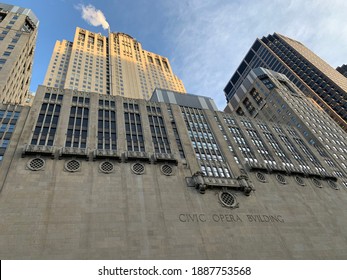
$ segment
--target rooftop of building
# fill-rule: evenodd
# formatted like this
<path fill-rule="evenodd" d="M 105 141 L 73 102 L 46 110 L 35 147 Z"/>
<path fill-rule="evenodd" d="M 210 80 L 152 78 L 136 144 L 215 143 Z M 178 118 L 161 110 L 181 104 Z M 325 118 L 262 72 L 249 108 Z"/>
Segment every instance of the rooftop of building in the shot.
<path fill-rule="evenodd" d="M 27 15 L 28 17 L 37 28 L 39 24 L 39 21 L 37 17 L 31 9 L 21 7 L 9 4 L 0 3 L 0 11 L 5 12 L 11 12 L 19 14 Z"/>
<path fill-rule="evenodd" d="M 156 88 L 151 96 L 150 101 L 155 102 L 161 102 L 173 104 L 201 109 L 208 109 L 214 111 L 219 111 L 213 99 L 209 97 L 186 93 L 188 94 L 175 91 L 164 89 L 160 89 Z"/>

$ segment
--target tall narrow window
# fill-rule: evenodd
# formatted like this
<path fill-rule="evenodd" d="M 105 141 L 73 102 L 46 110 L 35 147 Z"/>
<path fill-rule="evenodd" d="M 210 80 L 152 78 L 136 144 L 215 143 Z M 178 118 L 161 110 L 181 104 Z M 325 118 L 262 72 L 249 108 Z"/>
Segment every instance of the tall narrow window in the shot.
<path fill-rule="evenodd" d="M 105 100 L 103 109 L 99 108 L 98 115 L 98 149 L 115 150 L 117 149 L 116 124 L 116 112 L 114 108 L 114 103 L 113 101 L 109 102 L 108 100 Z M 101 100 L 98 102 L 102 104 L 103 100 Z M 113 108 L 110 106 L 112 102 Z"/>
<path fill-rule="evenodd" d="M 137 112 L 139 111 L 138 104 L 134 103 L 130 103 L 125 102 L 124 104 L 123 102 L 124 110 L 124 117 L 126 134 L 127 150 L 130 151 L 139 151 L 143 152 L 145 151 L 144 140 L 141 121 L 141 117 L 139 113 Z"/>
<path fill-rule="evenodd" d="M 36 124 L 33 134 L 31 142 L 32 145 L 40 145 L 53 146 L 56 132 L 60 115 L 61 105 L 56 103 L 61 102 L 63 95 L 58 95 L 59 97 L 57 101 L 57 94 L 45 93 L 45 102 L 41 106 L 41 107 Z"/>
<path fill-rule="evenodd" d="M 65 145 L 67 147 L 86 148 L 87 144 L 88 125 L 89 119 L 89 107 L 88 109 L 89 102 L 89 98 L 80 96 L 81 97 L 73 96 L 72 104 L 76 104 L 71 107 Z"/>
<path fill-rule="evenodd" d="M 160 107 L 148 106 L 147 107 L 148 115 L 151 133 L 152 137 L 152 141 L 155 153 L 171 153 L 171 151 L 166 131 L 163 119 L 161 115 L 161 112 Z"/>
<path fill-rule="evenodd" d="M 180 155 L 180 156 L 182 159 L 185 158 L 185 154 L 183 148 L 179 135 L 175 120 L 174 119 L 172 112 L 172 110 L 170 104 L 167 104 L 168 108 L 168 113 L 171 120 L 171 123 L 173 131 L 175 136 L 176 142 Z"/>

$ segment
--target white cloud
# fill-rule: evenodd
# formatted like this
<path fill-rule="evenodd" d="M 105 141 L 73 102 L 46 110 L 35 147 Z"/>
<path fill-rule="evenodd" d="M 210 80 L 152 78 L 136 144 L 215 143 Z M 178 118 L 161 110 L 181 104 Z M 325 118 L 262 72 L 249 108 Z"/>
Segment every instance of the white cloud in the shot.
<path fill-rule="evenodd" d="M 107 29 L 109 26 L 108 21 L 107 23 L 106 18 L 101 10 L 96 9 L 93 5 L 89 4 L 86 6 L 82 4 L 80 4 L 75 6 L 76 9 L 81 11 L 82 15 L 82 18 L 87 21 L 90 25 L 95 26 L 100 26 L 100 25 L 104 28 L 102 29 Z"/>
<path fill-rule="evenodd" d="M 220 109 L 224 108 L 226 104 L 223 89 L 229 79 L 257 37 L 265 36 L 277 32 L 301 42 L 334 67 L 347 63 L 347 19 L 346 15 L 347 1 L 302 1 L 298 0 L 284 1 L 266 0 L 262 1 L 190 0 L 188 1 L 176 1 L 167 3 L 171 20 L 168 24 L 166 32 L 171 39 L 174 51 L 171 61 L 177 74 L 184 82 L 188 92 L 205 95 L 213 97 Z"/>

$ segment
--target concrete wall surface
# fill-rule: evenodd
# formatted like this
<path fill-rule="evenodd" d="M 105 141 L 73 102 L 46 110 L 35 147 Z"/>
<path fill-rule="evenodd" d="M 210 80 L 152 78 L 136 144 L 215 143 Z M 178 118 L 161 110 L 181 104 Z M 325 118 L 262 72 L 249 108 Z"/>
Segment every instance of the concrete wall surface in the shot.
<path fill-rule="evenodd" d="M 9 170 L 0 197 L 0 259 L 7 259 L 347 259 L 347 216 L 346 205 L 347 193 L 345 189 L 335 190 L 323 184 L 321 188 L 315 187 L 309 179 L 305 179 L 305 186 L 300 186 L 289 176 L 285 185 L 279 184 L 273 175 L 267 175 L 267 183 L 261 183 L 250 173 L 256 191 L 247 197 L 241 192 L 233 191 L 240 206 L 234 209 L 223 207 L 218 198 L 220 189 L 208 189 L 205 194 L 201 194 L 194 188 L 188 188 L 184 177 L 192 176 L 189 169 L 183 165 L 173 166 L 173 176 L 166 176 L 160 171 L 161 164 L 143 163 L 146 171 L 141 175 L 136 175 L 131 171 L 132 162 L 124 163 L 114 162 L 114 171 L 107 175 L 99 170 L 100 160 L 92 161 L 80 160 L 81 168 L 78 172 L 67 172 L 64 167 L 67 159 L 57 159 L 45 158 L 45 167 L 38 171 L 29 170 L 27 165 L 32 157 L 16 158 Z"/>

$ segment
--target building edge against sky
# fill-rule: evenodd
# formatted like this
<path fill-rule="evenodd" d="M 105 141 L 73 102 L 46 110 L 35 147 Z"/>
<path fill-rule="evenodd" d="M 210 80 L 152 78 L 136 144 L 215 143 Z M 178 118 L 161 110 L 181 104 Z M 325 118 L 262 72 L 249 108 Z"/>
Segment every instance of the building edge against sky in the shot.
<path fill-rule="evenodd" d="M 117 95 L 132 98 L 149 99 L 152 93 L 155 88 L 163 88 L 180 92 L 185 93 L 185 89 L 182 81 L 173 73 L 168 59 L 157 54 L 147 51 L 143 49 L 141 43 L 129 35 L 120 32 L 114 33 L 109 33 L 109 37 L 77 27 L 73 42 L 65 40 L 56 42 L 43 85 L 62 88 L 82 90 L 88 92 L 95 92 L 104 94 Z"/>
<path fill-rule="evenodd" d="M 224 89 L 228 103 L 252 68 L 253 69 L 259 67 L 267 68 L 284 74 L 306 95 L 311 97 L 347 132 L 347 78 L 333 68 L 301 43 L 277 33 L 256 40 L 231 78 Z"/>
<path fill-rule="evenodd" d="M 11 143 L 11 139 L 17 125 L 21 126 L 27 115 L 32 101 L 32 96 L 29 91 L 36 40 L 39 21 L 35 15 L 31 10 L 13 5 L 0 3 L 0 167 L 7 149 Z"/>
<path fill-rule="evenodd" d="M 302 136 L 297 127 L 218 111 L 210 98 L 157 89 L 151 101 L 40 86 L 29 114 L 22 114 L 13 136 L 13 142 L 6 153 L 0 173 L 1 188 L 0 219 L 3 225 L 0 235 L 0 258 L 6 259 L 243 259 L 345 259 L 347 250 L 346 172 L 329 153 L 324 153 Z"/>
<path fill-rule="evenodd" d="M 0 62 L 0 102 L 5 103 L 18 104 L 25 105 L 30 94 L 29 89 L 32 72 L 32 66 L 39 22 L 34 13 L 29 9 L 19 7 L 13 5 L 0 3 Z"/>
<path fill-rule="evenodd" d="M 340 66 L 335 69 L 347 78 L 347 64 L 344 64 Z"/>
<path fill-rule="evenodd" d="M 39 87 L 31 112 L 15 132 L 17 146 L 12 144 L 0 173 L 2 184 L 1 220 L 5 221 L 6 232 L 0 235 L 0 240 L 5 241 L 10 237 L 14 242 L 2 242 L 1 255 L 3 259 L 21 258 L 34 259 L 139 259 L 222 259 L 227 258 L 282 259 L 344 259 L 346 250 L 344 242 L 346 229 L 345 204 L 346 191 L 343 185 L 346 175 L 328 155 L 323 156 L 301 135 L 298 128 L 216 111 L 215 106 L 208 98 L 157 90 L 150 101 L 132 99 L 45 87 Z M 248 196 L 243 195 L 248 187 L 257 189 Z M 330 231 L 343 233 L 335 236 L 332 244 Z M 200 170 L 206 175 L 202 179 L 195 173 Z M 27 180 L 19 180 L 23 175 Z"/>
<path fill-rule="evenodd" d="M 239 104 L 229 113 L 218 111 L 211 98 L 183 93 L 178 90 L 156 89 L 149 100 L 148 85 L 165 88 L 165 58 L 144 51 L 131 36 L 121 33 L 111 33 L 111 44 L 107 37 L 77 28 L 73 43 L 65 40 L 57 43 L 51 61 L 47 83 L 54 82 L 53 87 L 39 86 L 31 108 L 4 104 L 0 106 L 1 136 L 12 136 L 0 167 L 0 250 L 0 259 L 347 259 L 347 174 L 343 159 L 347 152 L 346 133 L 330 122 L 329 117 L 312 102 L 282 74 L 259 68 L 252 70 L 245 77 L 233 98 L 239 98 Z M 124 86 L 130 77 L 136 77 L 138 92 L 134 94 L 135 86 L 131 83 L 126 91 Z M 115 57 L 108 55 L 113 44 Z M 305 123 L 311 118 L 316 118 L 312 123 Z"/>
<path fill-rule="evenodd" d="M 343 170 L 347 170 L 347 144 L 345 131 L 332 120 L 326 112 L 311 98 L 305 96 L 293 82 L 292 82 L 283 74 L 262 68 L 257 68 L 250 71 L 239 88 L 230 100 L 225 111 L 232 112 L 252 118 L 270 121 L 295 126 L 311 145 L 318 147 L 321 151 L 325 150 L 332 157 L 336 159 Z"/>

